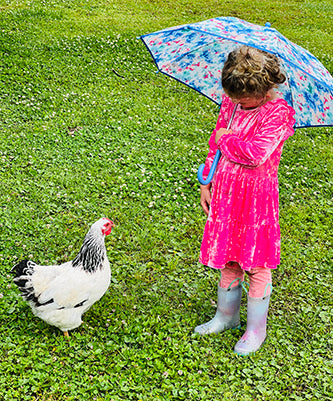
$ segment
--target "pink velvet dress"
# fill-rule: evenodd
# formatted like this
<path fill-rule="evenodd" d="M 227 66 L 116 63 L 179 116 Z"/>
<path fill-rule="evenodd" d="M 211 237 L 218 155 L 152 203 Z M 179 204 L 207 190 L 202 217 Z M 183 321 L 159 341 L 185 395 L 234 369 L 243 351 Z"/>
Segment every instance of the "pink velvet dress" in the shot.
<path fill-rule="evenodd" d="M 255 267 L 276 268 L 280 261 L 279 193 L 278 188 L 278 167 L 280 160 L 284 141 L 294 133 L 293 126 L 295 122 L 293 117 L 296 112 L 282 99 L 275 99 L 255 109 L 245 110 L 238 105 L 231 127 L 233 132 L 222 136 L 216 146 L 215 141 L 216 130 L 226 127 L 235 106 L 228 97 L 224 95 L 216 127 L 209 141 L 210 149 L 206 160 L 203 174 L 205 179 L 208 174 L 217 149 L 221 150 L 221 157 L 214 175 L 211 188 L 212 198 L 210 209 L 204 231 L 200 254 L 200 262 L 210 267 L 219 269 L 224 268 L 226 263 L 230 261 L 238 262 L 241 268 L 248 271 Z"/>

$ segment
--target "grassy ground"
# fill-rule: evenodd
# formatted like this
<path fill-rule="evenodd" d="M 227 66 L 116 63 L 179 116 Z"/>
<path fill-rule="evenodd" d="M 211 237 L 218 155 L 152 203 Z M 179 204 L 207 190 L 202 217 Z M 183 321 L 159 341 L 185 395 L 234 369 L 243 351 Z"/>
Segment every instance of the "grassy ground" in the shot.
<path fill-rule="evenodd" d="M 260 352 L 244 359 L 231 351 L 243 331 L 238 330 L 202 338 L 193 335 L 193 327 L 214 315 L 218 274 L 198 264 L 198 254 L 205 218 L 199 206 L 197 167 L 205 159 L 208 138 L 217 118 L 217 106 L 193 91 L 155 72 L 150 56 L 136 36 L 166 27 L 226 15 L 237 16 L 262 25 L 267 21 L 292 40 L 309 49 L 333 72 L 332 41 L 332 3 L 328 1 L 296 1 L 138 0 L 94 0 L 0 1 L 0 175 L 0 258 L 1 262 L 0 291 L 0 393 L 3 400 L 286 400 L 331 400 L 333 396 L 332 375 L 332 128 L 300 130 L 286 143 L 280 169 L 280 187 L 282 243 L 282 263 L 274 275 L 274 291 L 270 310 L 268 339 Z M 113 277 L 109 291 L 85 316 L 85 323 L 73 332 L 68 343 L 59 331 L 34 318 L 14 287 L 9 271 L 18 260 L 26 256 L 42 264 L 62 262 L 74 257 L 90 224 L 105 214 L 118 224 L 106 241 Z M 246 316 L 244 295 L 241 316 L 244 331 Z"/>

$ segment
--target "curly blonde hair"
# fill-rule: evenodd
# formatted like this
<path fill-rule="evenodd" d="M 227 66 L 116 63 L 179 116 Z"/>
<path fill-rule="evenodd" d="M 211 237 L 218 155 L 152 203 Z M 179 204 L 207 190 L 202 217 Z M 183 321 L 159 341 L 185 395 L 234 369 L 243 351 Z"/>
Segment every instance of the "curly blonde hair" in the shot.
<path fill-rule="evenodd" d="M 234 51 L 230 52 L 222 70 L 222 85 L 225 92 L 229 97 L 235 98 L 239 98 L 243 96 L 254 96 L 258 98 L 262 97 L 271 89 L 284 82 L 286 77 L 281 70 L 279 59 L 274 55 L 264 51 L 244 45 Z"/>

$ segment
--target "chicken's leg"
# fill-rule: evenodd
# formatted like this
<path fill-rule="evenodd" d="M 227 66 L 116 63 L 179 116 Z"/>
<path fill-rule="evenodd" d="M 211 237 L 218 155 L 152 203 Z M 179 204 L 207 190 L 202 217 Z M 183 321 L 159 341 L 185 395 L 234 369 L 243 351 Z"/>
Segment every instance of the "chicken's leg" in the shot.
<path fill-rule="evenodd" d="M 65 331 L 63 332 L 65 337 L 69 337 L 69 335 L 68 331 Z"/>

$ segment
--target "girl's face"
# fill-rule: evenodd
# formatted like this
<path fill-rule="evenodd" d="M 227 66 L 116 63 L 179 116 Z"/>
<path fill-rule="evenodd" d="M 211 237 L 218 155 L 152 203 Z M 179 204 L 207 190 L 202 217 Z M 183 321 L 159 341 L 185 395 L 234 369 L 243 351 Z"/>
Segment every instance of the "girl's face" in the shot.
<path fill-rule="evenodd" d="M 241 108 L 246 110 L 249 109 L 253 109 L 258 107 L 262 105 L 267 101 L 266 96 L 260 97 L 259 98 L 254 96 L 242 96 L 238 98 L 234 98 L 232 97 L 230 98 L 232 102 L 236 104 L 236 103 L 241 105 Z"/>

